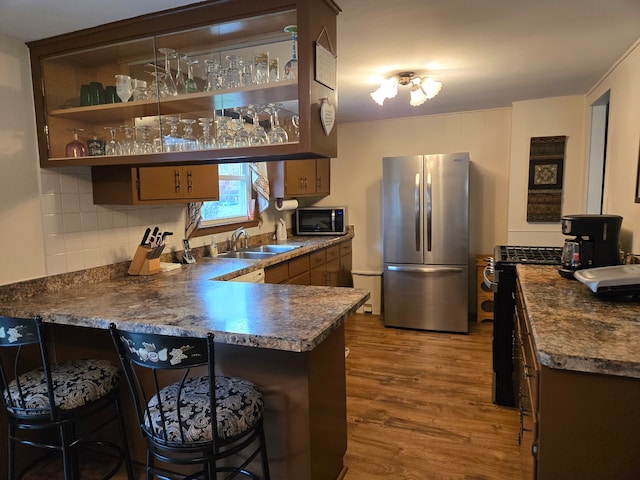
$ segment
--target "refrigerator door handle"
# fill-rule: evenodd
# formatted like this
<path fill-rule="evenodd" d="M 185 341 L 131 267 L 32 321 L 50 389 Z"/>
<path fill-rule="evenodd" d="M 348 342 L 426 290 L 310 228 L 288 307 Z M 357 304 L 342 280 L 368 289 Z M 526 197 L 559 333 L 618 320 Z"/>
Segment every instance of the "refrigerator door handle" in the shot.
<path fill-rule="evenodd" d="M 417 266 L 407 266 L 391 265 L 386 268 L 391 271 L 399 272 L 422 273 L 462 273 L 464 269 L 455 267 L 439 267 Z"/>
<path fill-rule="evenodd" d="M 420 173 L 416 173 L 415 180 L 415 236 L 415 245 L 416 251 L 420 251 L 420 227 L 421 213 L 420 190 Z"/>
<path fill-rule="evenodd" d="M 432 181 L 431 172 L 427 172 L 426 189 L 426 219 L 427 227 L 426 225 L 427 235 L 427 251 L 432 251 Z"/>

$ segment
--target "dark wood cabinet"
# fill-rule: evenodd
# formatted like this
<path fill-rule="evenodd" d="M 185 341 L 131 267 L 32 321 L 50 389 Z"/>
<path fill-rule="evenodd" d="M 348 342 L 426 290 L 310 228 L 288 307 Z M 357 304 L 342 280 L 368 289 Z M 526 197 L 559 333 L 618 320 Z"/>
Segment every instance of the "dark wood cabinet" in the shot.
<path fill-rule="evenodd" d="M 315 251 L 265 268 L 265 283 L 283 283 L 303 285 L 332 286 L 352 286 L 351 277 L 351 238 L 338 244 Z"/>
<path fill-rule="evenodd" d="M 132 205 L 157 204 L 184 203 L 195 201 L 213 201 L 219 199 L 218 165 L 190 165 L 188 166 L 134 167 L 92 167 L 93 196 L 95 204 L 109 204 Z"/>
<path fill-rule="evenodd" d="M 540 363 L 537 350 L 526 307 L 523 300 L 522 287 L 519 281 L 516 291 L 516 306 L 514 350 L 516 381 L 519 393 L 520 442 L 522 473 L 522 480 L 575 479 L 588 480 L 640 478 L 640 457 L 637 453 L 640 442 L 640 417 L 637 412 L 640 401 L 640 380 L 636 378 L 576 371 L 561 367 L 551 368 Z M 575 318 L 576 328 L 580 329 L 582 318 L 578 313 Z"/>
<path fill-rule="evenodd" d="M 330 158 L 314 160 L 291 160 L 285 162 L 285 196 L 289 197 L 330 195 Z"/>
<path fill-rule="evenodd" d="M 264 0 L 260 2 L 229 0 L 221 2 L 202 2 L 29 43 L 40 162 L 41 167 L 124 165 L 135 166 L 213 163 L 223 161 L 248 161 L 328 158 L 337 156 L 337 127 L 326 135 L 321 123 L 320 107 L 325 98 L 332 105 L 336 106 L 335 64 L 331 65 L 337 52 L 337 17 L 341 8 L 331 0 Z M 201 118 L 249 119 L 246 128 L 257 128 L 248 114 L 249 105 L 279 104 L 279 122 L 289 133 L 287 142 L 245 147 L 191 149 L 181 140 L 176 148 L 167 140 L 178 138 L 170 132 L 171 119 L 193 121 L 193 133 L 196 138 L 202 135 Z M 280 78 L 263 82 L 251 81 L 252 75 L 244 75 L 239 84 L 217 84 L 210 82 L 206 61 L 217 60 L 226 69 L 229 56 L 236 55 L 245 60 L 253 60 L 255 52 L 268 53 L 272 60 L 279 59 Z M 82 144 L 95 136 L 109 138 L 108 128 L 116 128 L 118 137 L 123 124 L 138 129 L 138 142 L 146 145 L 144 149 L 91 156 L 74 156 L 64 148 L 73 138 L 71 130 L 76 129 Z M 170 51 L 168 63 L 171 74 L 176 75 L 178 59 L 170 56 L 174 51 L 192 60 L 195 91 L 170 94 L 160 81 L 167 64 L 164 56 L 165 51 Z M 147 83 L 147 93 L 125 101 L 107 102 L 103 94 L 84 95 L 91 88 L 115 86 L 115 75 L 125 75 Z M 284 66 L 292 54 L 293 37 L 284 27 L 296 24 L 297 78 L 285 78 Z M 263 114 L 258 117 L 270 129 L 269 115 Z M 317 52 L 325 52 L 322 65 L 316 60 Z M 187 64 L 182 63 L 182 71 L 187 72 Z M 320 191 L 328 189 L 323 182 Z"/>

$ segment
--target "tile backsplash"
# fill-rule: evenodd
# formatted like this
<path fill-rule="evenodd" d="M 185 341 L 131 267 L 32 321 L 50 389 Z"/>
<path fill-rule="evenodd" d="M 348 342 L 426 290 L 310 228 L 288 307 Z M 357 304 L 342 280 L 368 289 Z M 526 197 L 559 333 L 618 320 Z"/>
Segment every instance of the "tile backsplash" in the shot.
<path fill-rule="evenodd" d="M 167 239 L 167 250 L 172 247 L 181 250 L 181 240 L 184 235 L 186 205 L 132 206 L 94 205 L 92 197 L 91 168 L 86 167 L 40 170 L 40 197 L 47 275 L 55 275 L 130 260 L 147 226 L 159 226 L 162 231 L 171 231 L 175 234 Z"/>

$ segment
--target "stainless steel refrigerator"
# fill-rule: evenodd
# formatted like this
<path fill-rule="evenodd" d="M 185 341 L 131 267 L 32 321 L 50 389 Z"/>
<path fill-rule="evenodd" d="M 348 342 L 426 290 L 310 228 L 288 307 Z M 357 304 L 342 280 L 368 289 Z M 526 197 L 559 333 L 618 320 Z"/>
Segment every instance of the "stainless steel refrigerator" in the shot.
<path fill-rule="evenodd" d="M 385 325 L 416 329 L 455 332 L 468 332 L 469 220 L 469 153 L 383 157 L 382 207 L 383 215 L 383 313 Z"/>

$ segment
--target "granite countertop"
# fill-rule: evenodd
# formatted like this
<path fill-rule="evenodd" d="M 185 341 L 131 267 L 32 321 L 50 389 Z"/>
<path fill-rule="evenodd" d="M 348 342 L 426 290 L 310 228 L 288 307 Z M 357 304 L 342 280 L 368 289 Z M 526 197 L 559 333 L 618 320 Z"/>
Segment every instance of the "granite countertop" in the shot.
<path fill-rule="evenodd" d="M 28 297 L 18 296 L 12 301 L 0 303 L 0 315 L 29 318 L 39 314 L 47 322 L 106 329 L 113 321 L 119 328 L 173 335 L 202 336 L 213 331 L 217 342 L 230 344 L 298 352 L 313 350 L 365 302 L 369 295 L 367 290 L 344 287 L 329 287 L 231 282 L 222 281 L 343 241 L 344 237 L 293 239 L 289 243 L 299 243 L 301 248 L 260 261 L 233 259 L 202 259 L 191 265 L 182 265 L 179 269 L 150 276 L 128 276 L 36 293 Z"/>
<path fill-rule="evenodd" d="M 602 300 L 597 297 L 582 283 L 561 277 L 557 272 L 557 267 L 543 266 L 517 265 L 517 274 L 521 283 L 525 306 L 531 325 L 532 333 L 540 363 L 546 367 L 586 372 L 640 378 L 640 302 Z"/>

